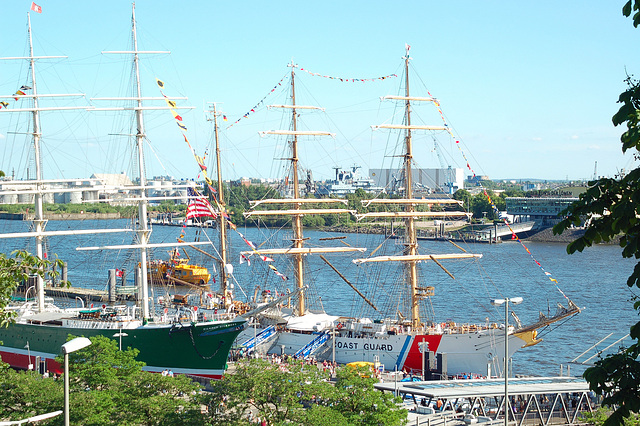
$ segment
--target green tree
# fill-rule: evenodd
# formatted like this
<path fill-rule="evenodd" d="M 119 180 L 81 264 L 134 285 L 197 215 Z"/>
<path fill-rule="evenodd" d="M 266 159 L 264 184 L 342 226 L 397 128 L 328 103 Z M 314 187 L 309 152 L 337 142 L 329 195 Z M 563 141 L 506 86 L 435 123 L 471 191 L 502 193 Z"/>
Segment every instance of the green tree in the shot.
<path fill-rule="evenodd" d="M 27 280 L 30 275 L 38 275 L 45 279 L 46 275 L 57 275 L 51 268 L 54 264 L 60 268 L 62 267 L 62 261 L 58 260 L 52 261 L 38 258 L 25 251 L 15 251 L 9 256 L 4 253 L 0 253 L 0 326 L 6 327 L 13 322 L 16 316 L 16 311 L 7 311 L 6 308 L 11 300 L 11 295 L 19 284 Z"/>
<path fill-rule="evenodd" d="M 237 363 L 235 372 L 226 376 L 220 381 L 213 383 L 213 394 L 204 395 L 202 400 L 211 415 L 211 425 L 248 424 L 249 412 L 265 420 L 270 424 L 283 424 L 287 422 L 302 424 L 305 416 L 305 405 L 316 398 L 325 397 L 330 390 L 324 380 L 328 378 L 327 374 L 315 367 L 296 362 L 283 363 L 279 365 L 259 360 L 242 360 Z"/>
<path fill-rule="evenodd" d="M 389 393 L 378 392 L 373 388 L 378 379 L 371 377 L 369 367 L 353 368 L 348 366 L 337 370 L 337 381 L 335 389 L 334 399 L 325 404 L 335 413 L 345 417 L 346 424 L 355 425 L 403 425 L 407 417 L 407 411 L 399 408 L 397 404 L 400 400 Z M 333 423 L 319 423 L 330 425 Z"/>
<path fill-rule="evenodd" d="M 202 425 L 205 420 L 196 401 L 196 396 L 201 387 L 184 376 L 169 377 L 158 374 L 142 371 L 143 363 L 135 360 L 138 350 L 129 348 L 120 352 L 115 341 L 102 336 L 91 338 L 92 345 L 69 355 L 70 397 L 70 420 L 72 424 L 95 425 L 113 424 L 142 425 Z M 17 420 L 58 410 L 63 406 L 63 380 L 43 377 L 35 371 L 17 372 L 4 366 L 0 370 L 0 418 Z M 63 424 L 63 417 L 59 416 L 46 422 L 52 425 Z M 64 363 L 61 355 L 55 361 Z"/>
<path fill-rule="evenodd" d="M 63 407 L 63 386 L 62 381 L 51 378 L 44 378 L 35 371 L 16 371 L 9 368 L 4 363 L 4 367 L 0 369 L 0 419 L 7 420 L 21 420 L 29 417 L 59 410 Z"/>
<path fill-rule="evenodd" d="M 202 424 L 203 419 L 195 397 L 201 387 L 184 376 L 169 377 L 141 370 L 145 363 L 135 360 L 139 350 L 130 348 L 121 351 L 114 340 L 101 336 L 91 337 L 92 345 L 69 355 L 70 369 L 70 419 L 72 424 L 96 425 L 111 424 L 150 425 L 169 425 Z M 57 361 L 63 363 L 63 358 L 58 356 Z"/>
<path fill-rule="evenodd" d="M 563 213 L 567 216 L 554 229 L 554 233 L 560 233 L 572 226 L 582 224 L 585 219 L 589 220 L 584 235 L 567 245 L 567 253 L 572 254 L 598 243 L 610 241 L 621 235 L 619 244 L 622 249 L 622 257 L 640 259 L 640 168 L 636 168 L 626 175 L 615 178 L 602 178 L 589 183 L 589 188 Z M 630 336 L 634 342 L 627 348 L 619 353 L 608 356 L 596 362 L 595 366 L 586 370 L 584 376 L 593 391 L 600 395 L 604 395 L 603 404 L 615 408 L 609 418 L 605 421 L 604 425 L 620 425 L 634 413 L 640 413 L 640 321 L 631 327 Z M 612 119 L 615 126 L 626 124 L 627 128 L 621 137 L 623 153 L 633 149 L 637 159 L 640 151 L 640 82 L 628 76 L 627 81 L 627 90 L 620 95 L 618 101 L 622 105 Z M 640 25 L 640 0 L 630 0 L 623 6 L 623 14 L 628 18 L 633 11 L 633 27 Z M 629 287 L 640 287 L 640 261 L 626 282 Z M 640 312 L 640 302 L 637 298 L 633 307 Z"/>
<path fill-rule="evenodd" d="M 326 426 L 343 425 L 399 425 L 404 423 L 406 412 L 397 406 L 397 400 L 391 395 L 375 391 L 373 384 L 377 381 L 365 375 L 370 372 L 345 367 L 337 371 L 338 380 L 335 386 L 327 382 L 328 374 L 311 365 L 306 365 L 297 360 L 281 364 L 272 364 L 263 360 L 243 360 L 238 363 L 236 372 L 213 384 L 214 388 L 212 393 L 202 395 L 201 400 L 208 408 L 211 425 L 236 425 L 249 424 L 249 416 L 259 417 L 271 425 L 293 424 Z"/>
<path fill-rule="evenodd" d="M 473 219 L 483 219 L 486 215 L 486 218 L 490 220 L 494 219 L 494 213 L 491 206 L 486 196 L 481 192 L 472 197 L 471 202 L 471 213 L 473 213 Z M 487 191 L 488 194 L 493 198 L 493 194 L 491 191 Z"/>

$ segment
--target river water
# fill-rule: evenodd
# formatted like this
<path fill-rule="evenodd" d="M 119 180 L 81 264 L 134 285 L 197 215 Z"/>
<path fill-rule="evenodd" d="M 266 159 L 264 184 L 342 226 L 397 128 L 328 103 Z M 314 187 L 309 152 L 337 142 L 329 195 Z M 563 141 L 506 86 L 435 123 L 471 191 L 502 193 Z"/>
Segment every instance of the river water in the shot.
<path fill-rule="evenodd" d="M 473 262 L 459 261 L 443 264 L 456 278 L 451 278 L 431 262 L 420 263 L 423 280 L 436 288 L 430 307 L 436 321 L 504 323 L 504 307 L 495 308 L 489 303 L 491 298 L 522 296 L 524 303 L 513 307 L 523 324 L 536 322 L 539 312 L 554 314 L 557 301 L 566 305 L 566 295 L 584 310 L 580 314 L 539 332 L 543 340 L 539 345 L 518 351 L 513 358 L 513 371 L 518 374 L 558 375 L 562 364 L 565 374 L 568 362 L 606 336 L 623 337 L 638 317 L 632 306 L 633 293 L 625 284 L 636 263 L 631 259 L 622 259 L 620 247 L 613 245 L 601 245 L 573 255 L 567 255 L 565 243 L 523 242 L 530 253 L 517 240 L 497 244 L 475 244 L 461 245 L 464 250 L 482 255 L 481 259 Z M 128 250 L 77 251 L 76 247 L 101 246 L 109 244 L 131 244 L 133 234 L 95 234 L 86 236 L 49 237 L 47 255 L 52 258 L 56 255 L 68 263 L 69 279 L 74 286 L 106 289 L 108 268 L 132 269 L 138 259 Z M 322 307 L 331 315 L 359 315 L 363 302 L 347 284 L 317 256 L 309 256 L 308 276 L 312 279 L 310 293 L 320 295 Z M 239 251 L 249 249 L 239 233 L 232 232 L 229 237 L 232 249 L 231 262 L 237 282 L 234 290 L 237 298 L 252 297 L 255 285 L 280 291 L 293 287 L 293 280 L 283 281 L 253 256 L 251 266 L 239 263 Z M 354 254 L 331 256 L 332 264 L 378 306 L 391 306 L 397 297 L 395 280 L 386 275 L 375 275 L 351 263 Z M 351 234 L 335 234 L 307 230 L 308 245 L 349 245 L 368 248 L 367 254 L 376 249 L 385 238 L 381 235 Z M 130 225 L 128 220 L 88 220 L 84 221 L 50 221 L 46 230 L 126 228 Z M 197 237 L 195 228 L 155 226 L 151 238 L 152 242 L 175 242 L 183 231 L 187 242 Z M 257 228 L 239 229 L 245 238 L 259 245 L 267 239 L 286 245 L 290 241 L 285 237 L 276 237 Z M 421 252 L 430 253 L 460 252 L 458 248 L 446 242 L 420 240 Z M 3 253 L 22 248 L 34 252 L 33 244 L 20 239 L 1 239 L 0 246 Z M 26 232 L 29 226 L 28 222 L 0 220 L 2 232 Z M 291 275 L 290 265 L 277 257 L 273 263 L 282 274 Z M 205 264 L 212 272 L 214 260 L 191 255 L 194 262 Z M 571 374 L 581 374 L 586 366 L 571 364 Z M 153 251 L 152 257 L 168 258 L 167 249 Z M 216 239 L 216 230 L 206 230 L 210 239 Z M 557 285 L 545 275 L 544 270 L 557 280 Z M 327 242 L 320 239 L 346 237 Z"/>

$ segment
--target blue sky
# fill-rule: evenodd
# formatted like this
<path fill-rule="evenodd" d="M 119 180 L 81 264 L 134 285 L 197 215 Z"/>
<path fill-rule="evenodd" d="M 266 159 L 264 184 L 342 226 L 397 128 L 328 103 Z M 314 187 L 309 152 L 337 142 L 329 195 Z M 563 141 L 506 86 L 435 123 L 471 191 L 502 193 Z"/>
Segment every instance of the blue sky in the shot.
<path fill-rule="evenodd" d="M 580 1 L 550 2 L 462 1 L 246 2 L 138 0 L 136 7 L 140 50 L 170 50 L 172 54 L 143 57 L 142 80 L 145 96 L 160 96 L 154 78 L 163 79 L 168 96 L 188 96 L 178 104 L 196 107 L 182 113 L 192 145 L 201 156 L 211 142 L 211 128 L 203 113 L 205 101 L 218 101 L 229 122 L 222 123 L 223 169 L 225 178 L 280 176 L 283 164 L 275 159 L 287 156 L 282 140 L 258 137 L 258 131 L 287 127 L 287 118 L 263 105 L 286 102 L 287 91 L 279 88 L 252 114 L 229 129 L 224 128 L 250 110 L 288 73 L 291 59 L 303 68 L 325 75 L 349 78 L 370 78 L 401 73 L 405 42 L 411 45 L 411 93 L 425 97 L 427 90 L 441 101 L 442 110 L 474 172 L 494 178 L 584 179 L 593 177 L 595 161 L 598 175 L 612 176 L 621 169 L 637 167 L 630 155 L 622 156 L 619 139 L 623 129 L 612 127 L 611 118 L 616 111 L 618 95 L 625 89 L 624 76 L 640 72 L 637 48 L 640 32 L 620 12 L 624 2 Z M 100 105 L 89 97 L 126 96 L 131 68 L 127 57 L 100 54 L 104 50 L 130 50 L 131 3 L 124 1 L 96 2 L 39 0 L 43 14 L 31 13 L 36 55 L 67 55 L 67 60 L 40 61 L 37 78 L 39 93 L 86 93 L 86 99 L 55 101 L 59 105 Z M 333 176 L 333 166 L 361 165 L 364 170 L 391 166 L 391 146 L 395 143 L 382 131 L 371 132 L 370 125 L 390 121 L 395 107 L 389 102 L 380 103 L 379 96 L 399 93 L 401 78 L 347 84 L 298 72 L 296 81 L 300 103 L 323 106 L 327 113 L 313 113 L 300 119 L 303 128 L 334 131 L 337 137 L 301 141 L 301 164 L 319 180 Z M 126 139 L 108 134 L 125 133 L 129 122 L 105 112 L 43 113 L 45 178 L 79 178 L 95 173 L 131 171 Z M 157 111 L 145 116 L 150 147 L 147 162 L 149 174 L 196 178 L 198 170 L 169 111 Z M 26 21 L 31 1 L 17 0 L 2 2 L 0 57 L 19 56 L 26 54 Z M 465 166 L 464 157 L 448 135 L 439 135 L 437 151 L 430 137 L 416 137 L 416 161 L 420 167 Z M 23 143 L 14 146 L 12 132 L 20 132 L 16 119 L 0 113 L 0 168 L 21 178 L 29 165 Z M 23 61 L 1 61 L 0 90 L 6 96 L 28 81 Z M 442 122 L 437 112 L 416 112 L 416 117 L 432 125 Z"/>

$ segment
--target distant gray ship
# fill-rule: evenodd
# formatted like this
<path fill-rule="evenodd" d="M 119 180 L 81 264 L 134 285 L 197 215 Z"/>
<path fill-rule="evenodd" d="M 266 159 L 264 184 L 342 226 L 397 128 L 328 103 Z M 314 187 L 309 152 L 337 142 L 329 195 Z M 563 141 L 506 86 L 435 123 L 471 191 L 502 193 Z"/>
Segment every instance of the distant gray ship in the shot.
<path fill-rule="evenodd" d="M 323 184 L 318 185 L 316 192 L 316 196 L 328 196 L 332 195 L 343 196 L 351 193 L 355 193 L 357 189 L 362 189 L 367 192 L 385 192 L 385 188 L 376 186 L 374 180 L 368 176 L 362 176 L 358 170 L 362 167 L 354 165 L 347 171 L 335 166 L 336 176 L 334 180 L 328 180 Z"/>

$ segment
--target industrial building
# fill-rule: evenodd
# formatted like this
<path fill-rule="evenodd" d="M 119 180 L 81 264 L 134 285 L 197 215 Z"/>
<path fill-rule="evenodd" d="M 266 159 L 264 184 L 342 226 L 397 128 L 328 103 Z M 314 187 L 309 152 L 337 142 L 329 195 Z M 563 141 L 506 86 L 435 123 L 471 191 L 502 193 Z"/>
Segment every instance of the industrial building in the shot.
<path fill-rule="evenodd" d="M 448 167 L 450 168 L 426 169 L 412 169 L 412 177 L 415 190 L 420 192 L 453 194 L 459 189 L 464 189 L 464 169 Z M 369 174 L 374 181 L 376 187 L 385 187 L 387 192 L 396 192 L 403 189 L 404 183 L 404 177 L 401 169 L 370 169 Z"/>

